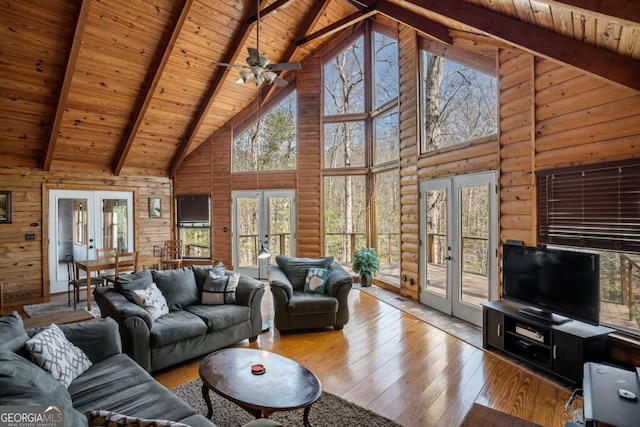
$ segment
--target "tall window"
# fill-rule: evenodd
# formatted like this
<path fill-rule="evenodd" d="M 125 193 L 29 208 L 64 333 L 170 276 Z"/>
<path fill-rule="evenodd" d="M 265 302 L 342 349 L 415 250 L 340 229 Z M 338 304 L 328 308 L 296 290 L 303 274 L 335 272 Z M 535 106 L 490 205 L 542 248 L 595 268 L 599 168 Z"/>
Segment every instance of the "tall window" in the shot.
<path fill-rule="evenodd" d="M 493 77 L 458 63 L 421 50 L 421 100 L 422 152 L 426 152 L 492 135 L 497 133 L 497 102 L 496 79 Z"/>
<path fill-rule="evenodd" d="M 567 246 L 583 251 L 600 253 L 600 296 L 601 300 L 600 323 L 640 335 L 640 218 L 638 206 L 640 206 L 640 163 L 634 162 L 589 165 L 572 168 L 541 171 L 536 172 L 538 195 L 538 243 Z"/>
<path fill-rule="evenodd" d="M 365 246 L 377 247 L 385 263 L 399 263 L 399 225 L 400 221 L 399 184 L 399 129 L 398 96 L 399 92 L 398 43 L 394 33 L 388 29 L 368 23 L 359 34 L 324 62 L 324 100 L 323 133 L 324 142 L 323 159 L 324 174 L 323 193 L 325 228 L 325 254 L 334 256 L 339 262 L 350 262 L 356 249 Z"/>
<path fill-rule="evenodd" d="M 233 140 L 233 160 L 232 164 L 233 172 L 288 170 L 295 170 L 296 166 L 296 92 L 292 91 L 288 96 L 255 123 Z"/>
<path fill-rule="evenodd" d="M 210 195 L 176 196 L 177 210 L 178 238 L 183 242 L 185 249 L 185 257 L 190 258 L 211 258 L 211 237 L 210 214 Z"/>

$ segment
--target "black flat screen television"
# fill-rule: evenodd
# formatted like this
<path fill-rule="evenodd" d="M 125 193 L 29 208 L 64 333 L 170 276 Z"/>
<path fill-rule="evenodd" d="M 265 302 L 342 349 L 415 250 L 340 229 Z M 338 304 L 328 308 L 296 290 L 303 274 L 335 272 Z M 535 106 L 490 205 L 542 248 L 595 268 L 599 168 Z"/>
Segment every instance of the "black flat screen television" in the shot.
<path fill-rule="evenodd" d="M 521 312 L 540 318 L 552 323 L 561 323 L 574 319 L 595 325 L 599 324 L 600 309 L 599 280 L 599 258 L 598 254 L 503 244 L 503 298 L 527 305 Z"/>

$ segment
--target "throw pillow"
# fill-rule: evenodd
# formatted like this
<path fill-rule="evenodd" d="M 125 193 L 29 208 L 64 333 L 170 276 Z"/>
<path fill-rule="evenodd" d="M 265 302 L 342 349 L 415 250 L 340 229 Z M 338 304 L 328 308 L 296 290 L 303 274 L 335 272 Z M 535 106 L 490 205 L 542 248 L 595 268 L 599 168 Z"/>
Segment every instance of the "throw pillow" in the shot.
<path fill-rule="evenodd" d="M 202 296 L 202 304 L 211 305 L 232 304 L 236 302 L 236 291 L 239 281 L 240 275 L 236 273 L 228 275 L 226 274 L 219 276 L 216 271 L 212 270 L 204 284 Z"/>
<path fill-rule="evenodd" d="M 14 311 L 11 315 L 0 316 L 0 349 L 7 350 L 13 352 L 17 352 L 23 348 L 25 343 L 29 338 L 25 331 L 22 319 L 18 312 Z"/>
<path fill-rule="evenodd" d="M 306 278 L 304 292 L 318 293 L 322 294 L 326 293 L 326 285 L 328 281 L 329 277 L 329 270 L 324 268 L 319 268 L 313 267 L 309 269 Z"/>
<path fill-rule="evenodd" d="M 181 269 L 163 270 L 159 271 L 153 270 L 152 272 L 153 280 L 164 296 L 170 311 L 181 310 L 190 305 L 198 304 L 200 301 L 200 294 L 196 282 L 194 273 L 191 268 L 179 268 Z"/>
<path fill-rule="evenodd" d="M 219 261 L 214 265 L 192 265 L 191 268 L 194 272 L 195 277 L 197 286 L 200 294 L 203 291 L 204 283 L 208 277 L 210 271 L 214 269 L 219 272 L 221 271 L 220 275 L 224 274 L 226 270 L 225 265 Z"/>
<path fill-rule="evenodd" d="M 300 258 L 277 255 L 276 260 L 277 264 L 287 277 L 295 290 L 300 291 L 304 290 L 304 286 L 308 269 L 312 267 L 325 268 L 329 269 L 334 260 L 334 256 L 315 258 Z"/>
<path fill-rule="evenodd" d="M 83 373 L 92 366 L 92 363 L 83 351 L 67 340 L 63 333 L 57 325 L 52 324 L 50 326 L 30 339 L 25 344 L 30 353 L 33 360 L 43 369 L 48 372 L 63 385 L 67 388 L 74 379 Z"/>
<path fill-rule="evenodd" d="M 167 302 L 163 295 L 155 283 L 152 283 L 144 289 L 138 290 L 132 290 L 133 294 L 134 302 L 148 311 L 151 316 L 152 320 L 155 320 L 161 316 L 169 313 Z"/>
<path fill-rule="evenodd" d="M 147 270 L 142 271 L 117 277 L 114 286 L 115 290 L 120 293 L 131 302 L 134 302 L 132 291 L 145 288 L 149 283 L 153 282 L 151 272 Z"/>
<path fill-rule="evenodd" d="M 96 411 L 87 411 L 86 414 L 89 427 L 97 427 L 101 426 L 108 427 L 118 427 L 122 426 L 133 427 L 190 427 L 187 425 L 182 423 L 166 420 L 153 420 L 134 417 L 124 415 L 109 411 L 100 410 Z"/>

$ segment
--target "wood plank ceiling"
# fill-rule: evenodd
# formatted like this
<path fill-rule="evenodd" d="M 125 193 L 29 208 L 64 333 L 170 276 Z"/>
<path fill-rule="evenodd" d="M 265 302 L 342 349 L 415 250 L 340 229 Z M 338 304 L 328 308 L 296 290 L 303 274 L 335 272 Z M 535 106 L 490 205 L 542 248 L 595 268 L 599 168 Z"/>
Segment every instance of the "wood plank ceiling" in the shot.
<path fill-rule="evenodd" d="M 454 34 L 471 33 L 486 35 L 536 54 L 575 66 L 616 84 L 640 90 L 640 2 L 584 0 L 446 0 L 256 0 L 50 0 L 33 2 L 6 0 L 0 6 L 0 145 L 0 161 L 4 165 L 47 170 L 94 172 L 123 175 L 173 176 L 186 156 L 256 98 L 256 85 L 236 85 L 237 69 L 211 65 L 216 62 L 243 63 L 247 47 L 256 47 L 256 12 L 260 6 L 260 51 L 274 62 L 303 61 L 338 31 L 349 31 L 366 17 L 384 15 L 418 29 L 421 34 L 449 44 Z M 283 78 L 296 78 L 291 72 Z"/>

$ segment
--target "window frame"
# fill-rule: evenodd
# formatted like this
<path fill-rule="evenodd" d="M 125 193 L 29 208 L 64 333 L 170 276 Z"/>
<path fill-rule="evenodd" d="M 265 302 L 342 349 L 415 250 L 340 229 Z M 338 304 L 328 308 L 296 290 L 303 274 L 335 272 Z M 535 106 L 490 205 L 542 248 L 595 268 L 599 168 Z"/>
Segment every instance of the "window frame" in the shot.
<path fill-rule="evenodd" d="M 175 195 L 176 211 L 176 221 L 177 235 L 181 240 L 182 230 L 203 230 L 207 231 L 209 243 L 208 256 L 191 256 L 185 257 L 191 259 L 211 259 L 212 254 L 211 215 L 211 194 L 196 194 L 192 195 Z M 188 219 L 183 221 L 181 219 L 183 213 L 181 200 L 191 197 L 206 197 L 208 211 L 206 221 L 204 216 L 198 218 L 194 217 L 188 217 Z M 188 243 L 183 241 L 185 248 L 188 248 Z M 188 249 L 185 253 L 189 253 Z"/>

